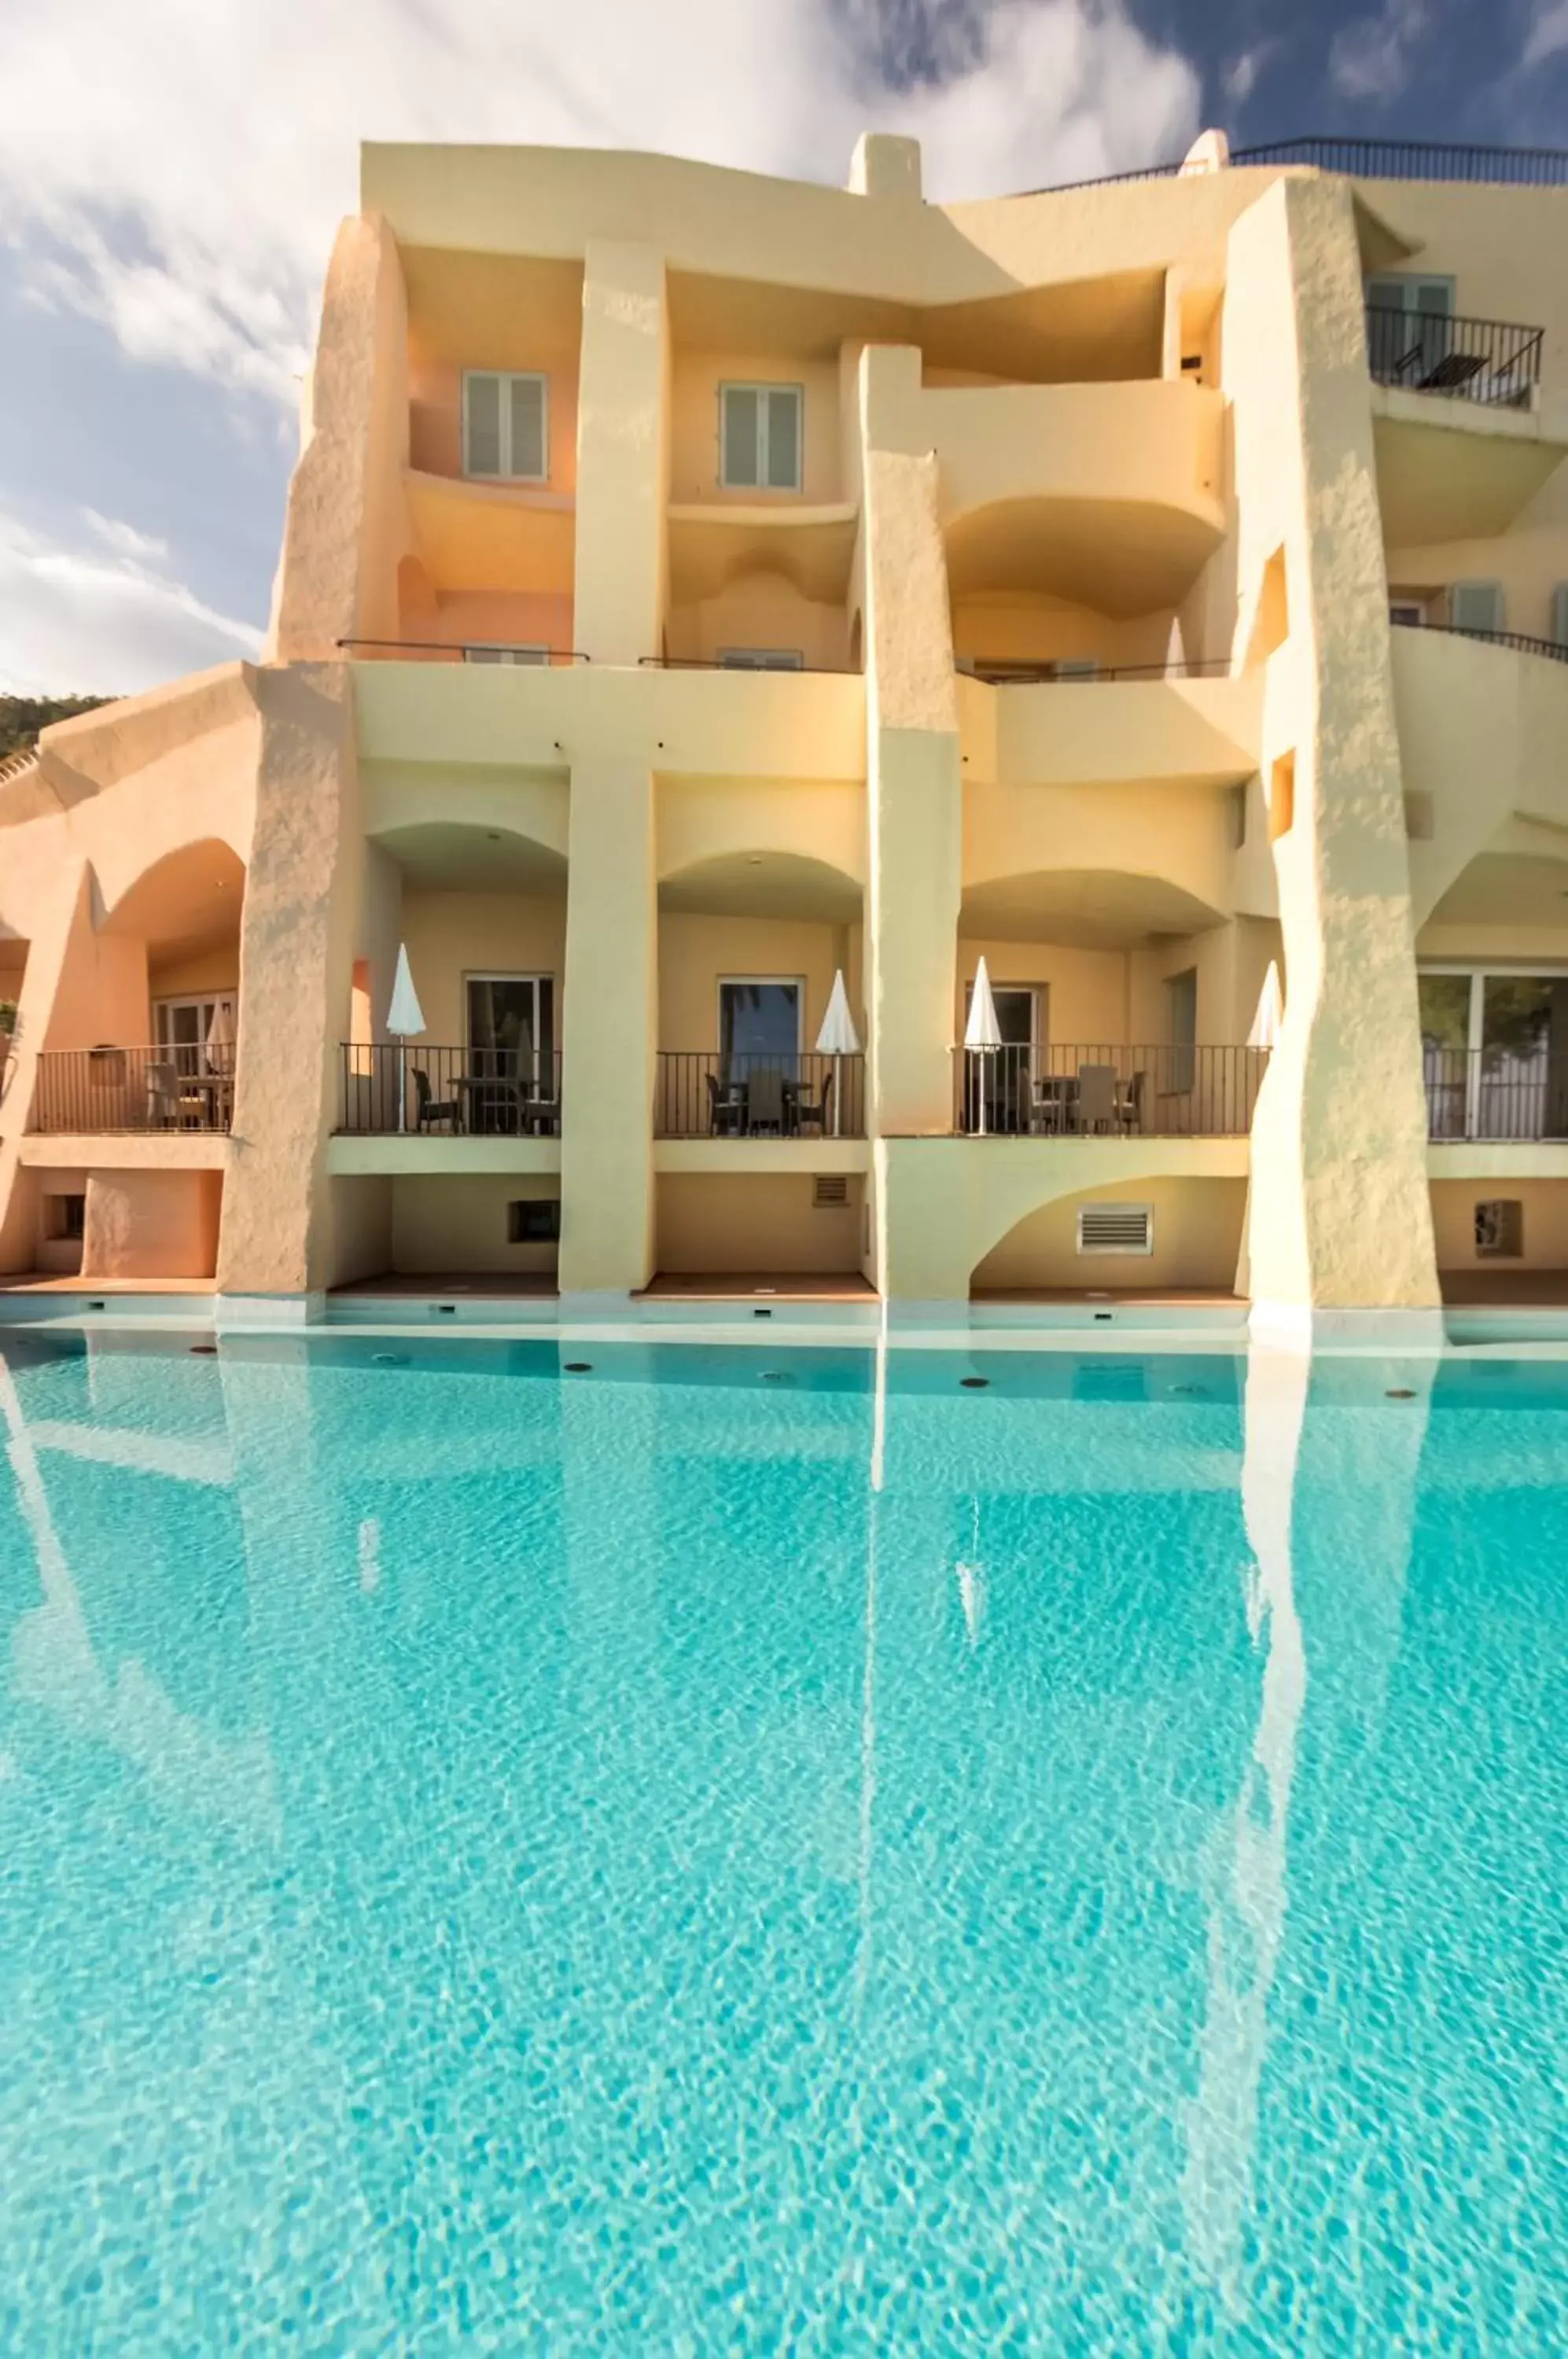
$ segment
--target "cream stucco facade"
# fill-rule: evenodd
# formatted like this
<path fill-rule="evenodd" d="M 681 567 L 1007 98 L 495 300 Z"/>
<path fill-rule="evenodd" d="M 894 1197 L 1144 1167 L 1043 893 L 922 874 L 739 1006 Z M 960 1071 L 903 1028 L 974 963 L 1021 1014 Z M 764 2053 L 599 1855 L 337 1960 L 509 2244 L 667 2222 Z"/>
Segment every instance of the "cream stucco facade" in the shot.
<path fill-rule="evenodd" d="M 612 1303 L 666 1276 L 861 1277 L 892 1304 L 962 1303 L 976 1291 L 1233 1289 L 1287 1321 L 1357 1310 L 1434 1312 L 1449 1277 L 1568 1270 L 1568 189 L 1349 178 L 1309 164 L 1234 164 L 1209 134 L 1180 173 L 972 204 L 925 203 L 913 143 L 868 137 L 840 191 L 644 155 L 372 146 L 329 268 L 264 656 L 71 720 L 0 777 L 0 999 L 17 1007 L 0 1097 L 0 1272 L 310 1299 L 378 1275 L 519 1275 Z M 996 992 L 1000 1046 L 963 1046 L 980 960 Z M 387 1022 L 403 944 L 425 1026 L 399 1043 Z M 838 977 L 865 1056 L 817 1048 Z"/>

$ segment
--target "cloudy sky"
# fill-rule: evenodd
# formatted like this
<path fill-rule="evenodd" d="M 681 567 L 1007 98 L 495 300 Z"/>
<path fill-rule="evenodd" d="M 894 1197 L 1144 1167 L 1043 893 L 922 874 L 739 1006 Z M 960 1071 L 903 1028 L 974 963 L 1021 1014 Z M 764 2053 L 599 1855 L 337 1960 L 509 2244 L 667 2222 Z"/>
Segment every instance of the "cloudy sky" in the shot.
<path fill-rule="evenodd" d="M 1239 145 L 1317 130 L 1568 145 L 1568 0 L 0 0 L 0 691 L 125 690 L 255 648 L 264 621 L 294 439 L 297 388 L 333 226 L 354 204 L 361 137 L 628 145 L 840 183 L 858 128 L 907 128 L 925 141 L 928 193 L 953 198 L 1040 185 L 1178 155 L 1202 124 L 1223 123 Z"/>

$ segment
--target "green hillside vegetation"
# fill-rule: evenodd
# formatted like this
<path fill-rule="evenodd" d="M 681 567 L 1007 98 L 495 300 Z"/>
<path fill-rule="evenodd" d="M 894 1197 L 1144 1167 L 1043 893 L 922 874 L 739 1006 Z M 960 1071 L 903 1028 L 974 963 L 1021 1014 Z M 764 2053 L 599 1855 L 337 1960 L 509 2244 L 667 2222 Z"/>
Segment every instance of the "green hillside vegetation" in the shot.
<path fill-rule="evenodd" d="M 94 696 L 73 696 L 51 698 L 25 698 L 0 694 L 0 762 L 19 752 L 32 750 L 40 731 L 55 723 L 97 707 L 112 700 Z"/>

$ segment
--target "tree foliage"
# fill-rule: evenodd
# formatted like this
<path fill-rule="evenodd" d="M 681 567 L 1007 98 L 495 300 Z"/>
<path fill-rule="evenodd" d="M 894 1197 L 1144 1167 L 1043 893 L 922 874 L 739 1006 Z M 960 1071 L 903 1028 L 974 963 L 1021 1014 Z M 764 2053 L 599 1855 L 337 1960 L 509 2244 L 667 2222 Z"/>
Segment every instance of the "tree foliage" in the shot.
<path fill-rule="evenodd" d="M 16 697 L 0 694 L 0 761 L 19 752 L 32 750 L 40 731 L 55 723 L 96 708 L 111 700 L 92 695 L 47 698 Z"/>

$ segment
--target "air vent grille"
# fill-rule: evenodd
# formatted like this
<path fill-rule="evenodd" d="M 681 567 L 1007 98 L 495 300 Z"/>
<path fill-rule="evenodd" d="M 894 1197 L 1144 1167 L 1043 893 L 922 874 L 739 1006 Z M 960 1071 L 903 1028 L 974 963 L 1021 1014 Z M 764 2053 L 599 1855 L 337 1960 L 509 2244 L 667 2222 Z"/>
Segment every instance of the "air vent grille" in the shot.
<path fill-rule="evenodd" d="M 1153 1250 L 1153 1207 L 1147 1205 L 1103 1202 L 1081 1206 L 1077 1218 L 1077 1248 L 1079 1255 L 1150 1255 Z"/>
<path fill-rule="evenodd" d="M 812 1203 L 815 1209 L 844 1209 L 849 1203 L 848 1179 L 844 1175 L 818 1175 L 813 1180 Z"/>

